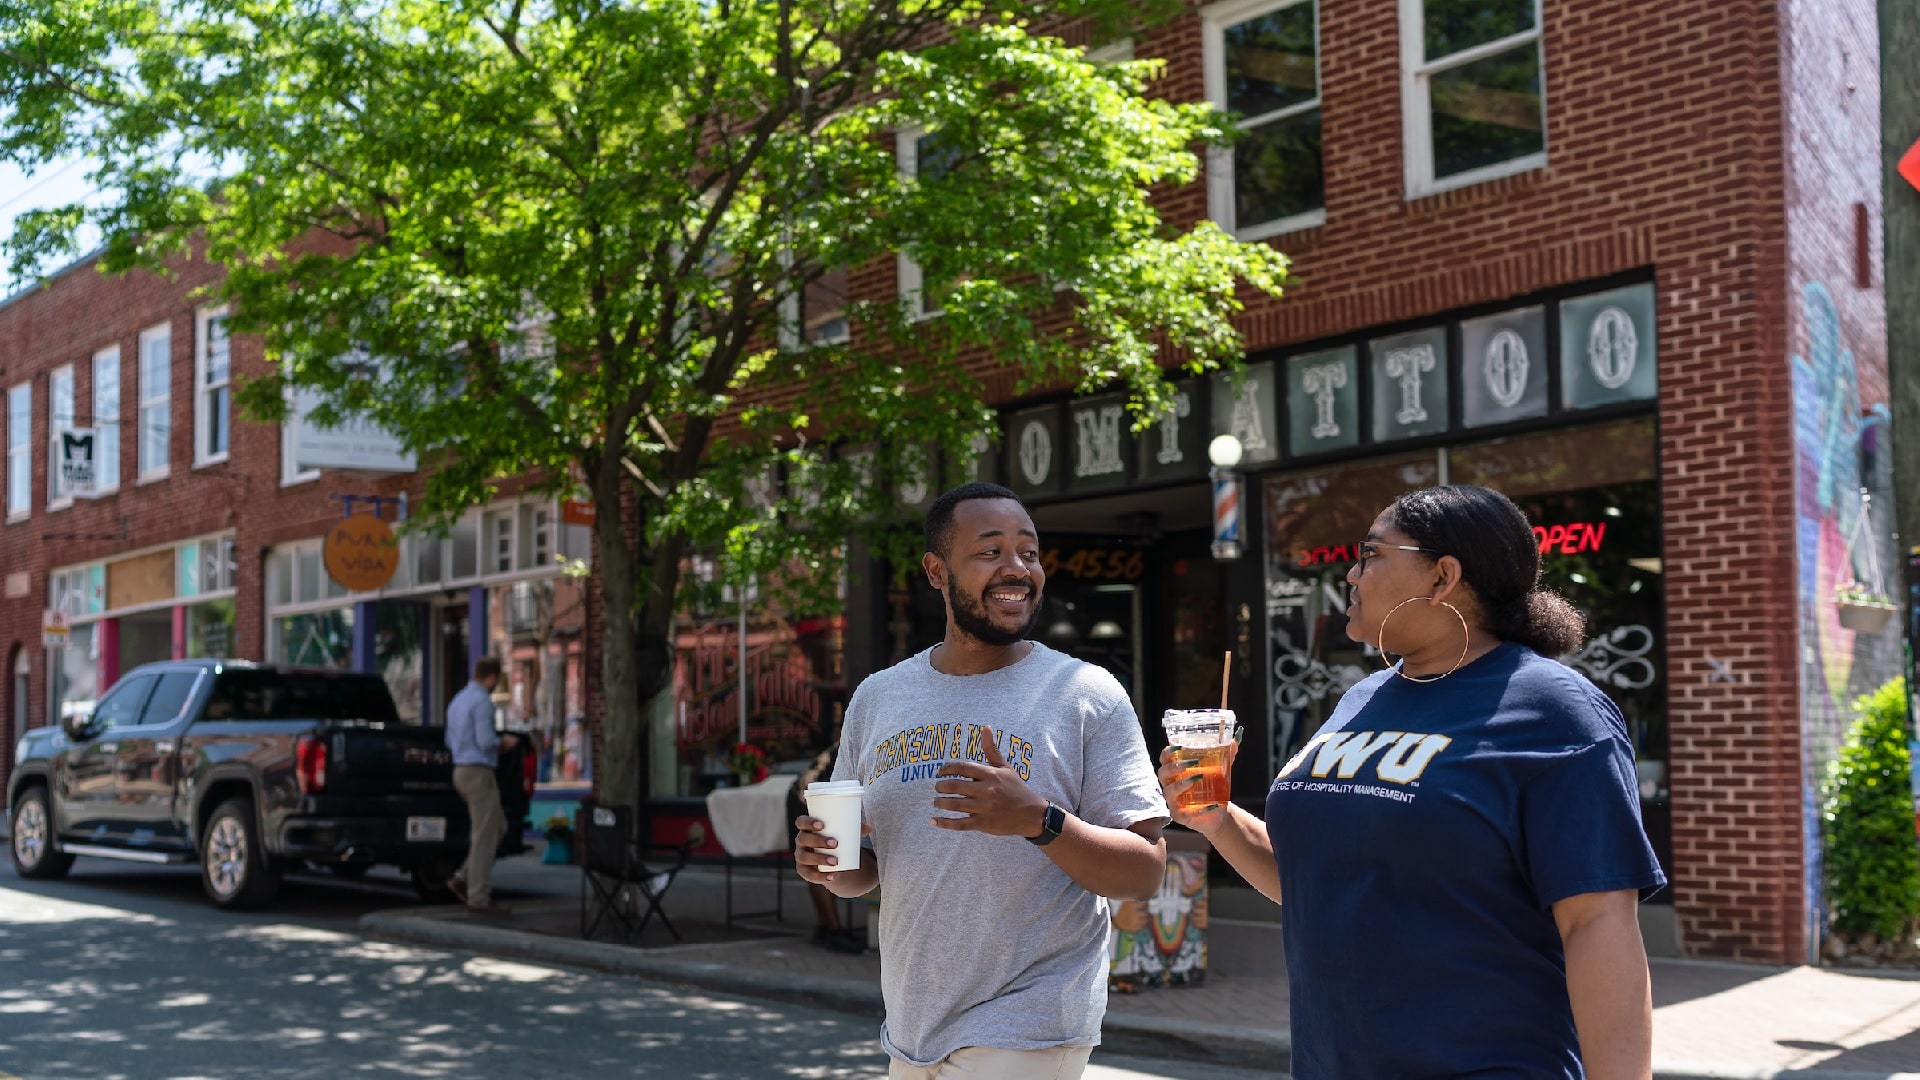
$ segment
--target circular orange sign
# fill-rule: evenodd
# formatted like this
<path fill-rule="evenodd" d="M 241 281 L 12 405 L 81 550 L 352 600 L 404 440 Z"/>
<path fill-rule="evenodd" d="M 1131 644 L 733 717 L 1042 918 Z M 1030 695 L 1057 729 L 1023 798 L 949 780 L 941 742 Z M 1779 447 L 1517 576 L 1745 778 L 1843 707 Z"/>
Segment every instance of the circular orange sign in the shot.
<path fill-rule="evenodd" d="M 347 517 L 332 528 L 324 538 L 323 561 L 330 578 L 350 591 L 371 591 L 381 588 L 392 578 L 397 569 L 400 555 L 399 546 L 389 526 L 375 515 L 362 513 Z"/>

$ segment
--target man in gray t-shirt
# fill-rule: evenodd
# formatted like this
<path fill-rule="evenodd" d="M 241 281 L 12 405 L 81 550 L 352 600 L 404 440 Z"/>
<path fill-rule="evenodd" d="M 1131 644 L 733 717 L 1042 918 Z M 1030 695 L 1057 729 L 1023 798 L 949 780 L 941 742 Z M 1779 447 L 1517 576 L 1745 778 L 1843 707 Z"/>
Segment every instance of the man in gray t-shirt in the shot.
<path fill-rule="evenodd" d="M 849 898 L 882 886 L 880 944 L 886 1017 L 881 1034 L 896 1079 L 1081 1077 L 1105 1013 L 1109 914 L 1106 897 L 1145 899 L 1156 891 L 1164 874 L 1166 809 L 1137 719 L 1122 688 L 1108 672 L 1024 639 L 1040 614 L 1044 576 L 1033 522 L 1012 492 L 993 484 L 968 484 L 942 495 L 928 512 L 924 572 L 947 599 L 947 631 L 942 643 L 862 682 L 848 707 L 834 779 L 860 779 L 870 854 L 855 871 L 822 872 L 836 860 L 817 819 L 801 816 L 795 857 L 802 877 Z"/>

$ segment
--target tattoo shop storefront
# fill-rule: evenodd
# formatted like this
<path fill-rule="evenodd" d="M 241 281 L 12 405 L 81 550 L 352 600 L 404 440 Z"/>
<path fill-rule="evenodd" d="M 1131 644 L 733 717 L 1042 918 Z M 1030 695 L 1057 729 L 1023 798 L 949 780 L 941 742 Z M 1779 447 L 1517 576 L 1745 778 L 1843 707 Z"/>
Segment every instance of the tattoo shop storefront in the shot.
<path fill-rule="evenodd" d="M 1266 777 L 1310 738 L 1348 687 L 1384 665 L 1377 651 L 1347 638 L 1345 577 L 1376 513 L 1406 490 L 1443 483 L 1487 485 L 1515 500 L 1533 521 L 1543 556 L 1543 584 L 1561 593 L 1588 618 L 1588 642 L 1562 661 L 1587 675 L 1620 706 L 1634 743 L 1644 822 L 1662 863 L 1671 871 L 1664 602 L 1656 416 L 1655 296 L 1651 283 L 1568 289 L 1503 306 L 1319 343 L 1261 360 L 1254 368 L 1284 386 L 1285 452 L 1247 500 L 1260 513 L 1258 549 L 1263 552 L 1269 709 L 1263 766 Z"/>
<path fill-rule="evenodd" d="M 1001 452 L 983 458 L 977 475 L 1005 483 L 1031 504 L 1049 577 L 1036 639 L 1110 669 L 1132 694 L 1150 749 L 1163 744 L 1157 717 L 1167 708 L 1218 705 L 1224 653 L 1233 651 L 1232 704 L 1248 730 L 1233 785 L 1237 798 L 1258 814 L 1276 768 L 1309 739 L 1347 688 L 1384 664 L 1376 652 L 1345 637 L 1345 577 L 1375 514 L 1407 489 L 1449 482 L 1483 484 L 1513 497 L 1534 522 L 1544 556 L 1544 580 L 1587 615 L 1589 641 L 1564 661 L 1587 675 L 1619 704 L 1634 740 L 1645 823 L 1663 864 L 1670 864 L 1664 601 L 1656 422 L 1655 300 L 1650 282 L 1618 279 L 1254 355 L 1238 381 L 1223 375 L 1180 381 L 1173 411 L 1138 438 L 1128 432 L 1123 397 L 1106 394 L 1008 409 Z M 934 643 L 945 628 L 941 599 L 918 574 L 887 594 L 873 664 L 883 667 Z M 1243 452 L 1230 477 L 1241 486 L 1243 558 L 1216 559 L 1208 445 L 1224 433 L 1235 436 Z"/>

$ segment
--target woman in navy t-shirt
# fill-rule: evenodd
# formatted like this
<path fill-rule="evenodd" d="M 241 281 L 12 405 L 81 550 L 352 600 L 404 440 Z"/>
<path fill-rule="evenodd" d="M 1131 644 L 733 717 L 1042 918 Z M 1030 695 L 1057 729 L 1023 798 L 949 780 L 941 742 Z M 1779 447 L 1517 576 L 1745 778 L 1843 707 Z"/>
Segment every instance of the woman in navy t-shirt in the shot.
<path fill-rule="evenodd" d="M 1590 681 L 1554 660 L 1583 642 L 1582 617 L 1559 597 L 1537 589 L 1541 558 L 1524 513 L 1502 495 L 1482 487 L 1448 486 L 1409 492 L 1377 517 L 1350 573 L 1349 635 L 1401 659 L 1347 691 L 1329 720 L 1282 769 L 1269 791 L 1265 822 L 1230 804 L 1174 817 L 1207 837 L 1245 879 L 1280 903 L 1291 996 L 1292 1070 L 1297 1080 L 1446 1077 L 1646 1078 L 1652 1073 L 1649 970 L 1635 915 L 1637 900 L 1666 883 L 1641 826 L 1630 742 L 1619 710 Z M 1170 806 L 1194 778 L 1170 748 L 1160 773 Z"/>

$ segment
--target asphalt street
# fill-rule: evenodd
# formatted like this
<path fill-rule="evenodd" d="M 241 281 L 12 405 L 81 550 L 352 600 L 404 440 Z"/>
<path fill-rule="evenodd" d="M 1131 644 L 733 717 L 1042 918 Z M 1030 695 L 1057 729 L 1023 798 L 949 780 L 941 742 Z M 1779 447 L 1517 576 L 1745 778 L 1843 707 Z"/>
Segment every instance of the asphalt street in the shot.
<path fill-rule="evenodd" d="M 378 872 L 361 883 L 296 875 L 267 912 L 226 914 L 205 903 L 194 868 L 139 867 L 82 858 L 66 881 L 28 883 L 0 861 L 0 1080 L 196 1080 L 200 1078 L 479 1077 L 870 1078 L 887 1074 L 871 1018 L 562 968 L 365 939 L 353 929 L 362 914 L 416 903 L 403 881 Z M 1097 1053 L 1088 1080 L 1271 1080 L 1276 1073 Z"/>

